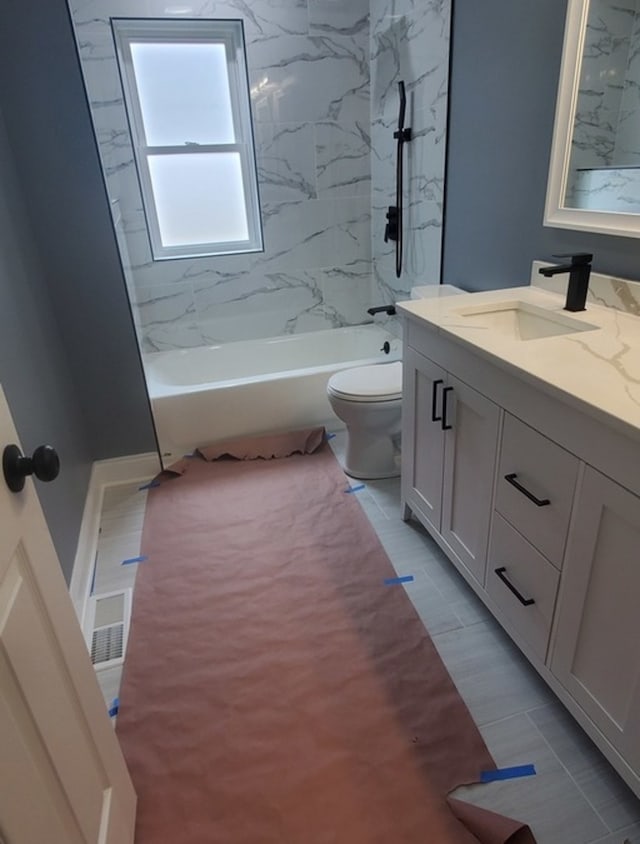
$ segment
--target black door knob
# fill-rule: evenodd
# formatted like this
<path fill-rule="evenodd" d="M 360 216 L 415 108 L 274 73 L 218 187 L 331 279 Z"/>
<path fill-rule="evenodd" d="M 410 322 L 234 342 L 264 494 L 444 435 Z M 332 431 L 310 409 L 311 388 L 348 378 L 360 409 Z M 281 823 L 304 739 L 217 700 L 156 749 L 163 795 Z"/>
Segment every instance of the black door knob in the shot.
<path fill-rule="evenodd" d="M 36 448 L 31 458 L 23 456 L 18 446 L 13 444 L 5 447 L 3 454 L 3 471 L 5 480 L 8 487 L 12 492 L 18 492 L 23 489 L 26 477 L 33 474 L 41 481 L 48 482 L 58 478 L 60 463 L 58 455 L 54 448 L 48 445 L 42 445 Z"/>

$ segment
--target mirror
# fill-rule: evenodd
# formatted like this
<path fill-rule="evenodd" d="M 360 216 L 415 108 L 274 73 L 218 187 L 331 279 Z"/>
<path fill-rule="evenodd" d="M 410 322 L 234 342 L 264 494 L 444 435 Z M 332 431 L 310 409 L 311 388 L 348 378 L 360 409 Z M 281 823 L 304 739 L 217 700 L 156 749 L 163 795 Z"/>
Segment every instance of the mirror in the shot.
<path fill-rule="evenodd" d="M 569 0 L 568 5 L 544 222 L 548 226 L 638 237 L 640 233 L 640 49 L 640 14 L 636 9 L 636 0 Z"/>

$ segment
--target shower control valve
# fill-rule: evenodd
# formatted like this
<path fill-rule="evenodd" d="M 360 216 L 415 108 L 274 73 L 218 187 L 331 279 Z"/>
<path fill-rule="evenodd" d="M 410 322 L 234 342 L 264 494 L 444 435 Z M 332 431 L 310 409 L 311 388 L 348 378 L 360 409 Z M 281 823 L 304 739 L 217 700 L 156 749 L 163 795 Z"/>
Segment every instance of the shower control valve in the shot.
<path fill-rule="evenodd" d="M 384 241 L 387 242 L 390 240 L 397 241 L 398 237 L 399 217 L 398 206 L 389 206 L 386 216 L 387 221 L 388 221 L 385 227 Z"/>

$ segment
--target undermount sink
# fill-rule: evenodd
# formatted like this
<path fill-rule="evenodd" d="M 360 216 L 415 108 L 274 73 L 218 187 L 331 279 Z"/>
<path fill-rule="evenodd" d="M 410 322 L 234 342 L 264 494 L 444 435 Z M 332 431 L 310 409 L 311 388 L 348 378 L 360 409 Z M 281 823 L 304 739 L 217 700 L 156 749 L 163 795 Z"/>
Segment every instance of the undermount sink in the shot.
<path fill-rule="evenodd" d="M 598 329 L 596 326 L 526 302 L 509 300 L 500 302 L 492 302 L 456 310 L 456 315 L 462 317 L 464 326 L 497 332 L 512 339 L 525 341 Z"/>

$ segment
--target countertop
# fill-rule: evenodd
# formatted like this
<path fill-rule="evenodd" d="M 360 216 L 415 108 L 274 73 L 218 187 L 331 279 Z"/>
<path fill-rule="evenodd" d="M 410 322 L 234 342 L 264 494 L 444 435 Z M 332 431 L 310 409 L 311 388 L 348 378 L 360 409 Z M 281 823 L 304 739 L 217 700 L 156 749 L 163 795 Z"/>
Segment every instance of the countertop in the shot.
<path fill-rule="evenodd" d="M 399 302 L 395 305 L 401 316 L 425 325 L 548 393 L 578 408 L 640 442 L 640 317 L 614 309 L 588 303 L 585 311 L 574 313 L 563 311 L 565 296 L 532 287 L 518 287 L 440 298 Z M 594 330 L 528 340 L 516 340 L 489 328 L 479 315 L 474 316 L 472 326 L 457 311 L 479 305 L 508 301 L 528 303 L 594 326 Z"/>

